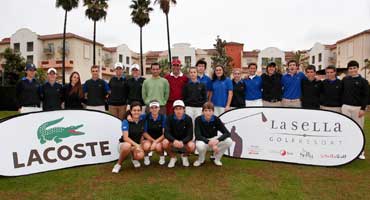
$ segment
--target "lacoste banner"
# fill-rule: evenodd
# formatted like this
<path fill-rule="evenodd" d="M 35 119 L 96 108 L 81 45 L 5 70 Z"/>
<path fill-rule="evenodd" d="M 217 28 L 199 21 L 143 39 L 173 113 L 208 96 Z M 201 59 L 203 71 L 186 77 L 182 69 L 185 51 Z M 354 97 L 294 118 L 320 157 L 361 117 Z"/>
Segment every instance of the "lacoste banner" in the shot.
<path fill-rule="evenodd" d="M 364 146 L 364 135 L 360 127 L 351 119 L 341 114 L 328 111 L 291 108 L 266 108 L 262 107 L 258 108 L 245 108 L 233 110 L 225 113 L 220 117 L 230 131 L 234 144 L 226 154 L 231 157 L 284 162 L 309 165 L 326 166 L 337 166 L 349 163 L 358 157 Z"/>
<path fill-rule="evenodd" d="M 85 110 L 63 110 L 56 111 L 32 113 L 18 116 L 4 120 L 0 124 L 0 175 L 5 176 L 17 176 L 59 169 L 76 166 L 108 162 L 118 159 L 118 152 L 117 150 L 118 140 L 121 135 L 121 121 L 117 118 L 101 112 Z"/>

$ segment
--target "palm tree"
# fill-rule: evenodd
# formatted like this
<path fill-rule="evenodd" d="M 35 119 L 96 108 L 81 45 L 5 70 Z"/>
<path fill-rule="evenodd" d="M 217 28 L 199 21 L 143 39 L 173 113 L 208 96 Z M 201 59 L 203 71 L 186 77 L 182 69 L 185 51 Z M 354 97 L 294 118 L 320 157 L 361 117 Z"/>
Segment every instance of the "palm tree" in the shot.
<path fill-rule="evenodd" d="M 57 8 L 61 7 L 65 10 L 64 25 L 63 37 L 62 58 L 62 80 L 63 86 L 65 83 L 65 63 L 66 39 L 66 34 L 67 16 L 68 12 L 72 10 L 73 8 L 77 8 L 78 6 L 79 0 L 56 0 L 56 6 Z"/>
<path fill-rule="evenodd" d="M 170 65 L 172 61 L 171 52 L 170 40 L 169 25 L 169 21 L 168 16 L 170 9 L 170 5 L 171 3 L 175 5 L 177 2 L 177 0 L 155 0 L 154 3 L 155 4 L 159 4 L 161 9 L 165 15 L 166 17 L 167 31 L 168 47 L 169 61 Z"/>
<path fill-rule="evenodd" d="M 101 20 L 102 19 L 106 20 L 108 6 L 107 1 L 108 0 L 84 0 L 84 6 L 87 6 L 87 8 L 85 12 L 85 15 L 90 19 L 94 21 L 94 25 L 93 44 L 93 65 L 96 65 L 96 22 Z"/>
<path fill-rule="evenodd" d="M 143 59 L 142 40 L 142 29 L 145 25 L 149 23 L 150 21 L 149 13 L 154 9 L 150 7 L 151 1 L 149 0 L 132 0 L 132 5 L 131 3 L 130 7 L 132 10 L 131 14 L 132 20 L 133 23 L 137 24 L 140 28 L 140 51 L 141 69 L 141 73 L 143 76 Z"/>

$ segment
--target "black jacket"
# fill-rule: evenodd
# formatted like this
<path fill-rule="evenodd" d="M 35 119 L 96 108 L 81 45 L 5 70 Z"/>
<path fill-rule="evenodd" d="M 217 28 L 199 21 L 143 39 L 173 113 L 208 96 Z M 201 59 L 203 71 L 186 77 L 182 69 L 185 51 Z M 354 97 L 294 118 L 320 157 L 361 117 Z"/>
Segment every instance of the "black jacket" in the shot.
<path fill-rule="evenodd" d="M 24 78 L 16 84 L 16 91 L 17 107 L 19 108 L 23 106 L 35 106 L 39 107 L 40 105 L 40 86 L 39 82 L 34 79 L 30 82 L 28 79 Z"/>
<path fill-rule="evenodd" d="M 184 86 L 183 91 L 183 99 L 186 106 L 195 107 L 202 107 L 203 105 L 207 100 L 207 92 L 206 87 L 203 83 L 190 81 Z"/>
<path fill-rule="evenodd" d="M 183 143 L 187 143 L 193 139 L 193 127 L 192 120 L 188 115 L 184 114 L 184 118 L 180 120 L 176 119 L 174 114 L 168 117 L 166 123 L 165 134 L 165 138 L 172 142 L 176 140 L 182 141 Z"/>
<path fill-rule="evenodd" d="M 111 90 L 111 92 L 108 99 L 108 103 L 109 105 L 118 106 L 125 105 L 127 104 L 128 90 L 129 90 L 128 87 L 127 81 L 126 79 L 122 77 L 123 78 L 112 77 L 109 82 L 109 86 Z"/>
<path fill-rule="evenodd" d="M 303 79 L 301 83 L 302 94 L 301 98 L 302 104 L 302 108 L 319 109 L 320 105 L 321 84 L 321 81 L 317 80 L 315 80 L 311 81 L 307 79 Z"/>
<path fill-rule="evenodd" d="M 356 106 L 361 106 L 361 109 L 365 111 L 367 104 L 369 96 L 369 86 L 368 81 L 363 78 L 360 76 L 355 77 L 347 76 L 342 80 L 343 88 L 342 103 L 347 105 Z"/>
<path fill-rule="evenodd" d="M 52 85 L 48 82 L 47 82 L 41 86 L 40 93 L 41 98 L 43 102 L 43 109 L 44 111 L 57 110 L 61 109 L 61 105 L 63 101 L 63 87 L 61 84 L 57 83 L 55 83 Z"/>
<path fill-rule="evenodd" d="M 144 102 L 142 98 L 142 86 L 145 79 L 146 78 L 141 77 L 136 80 L 134 79 L 136 78 L 131 78 L 127 80 L 128 88 L 128 102 L 126 103 L 130 104 L 134 101 L 137 101 L 141 103 L 141 105 L 144 105 Z"/>
<path fill-rule="evenodd" d="M 71 84 L 67 84 L 63 87 L 63 91 L 64 103 L 65 109 L 81 109 L 83 108 L 82 103 L 84 99 L 83 94 L 81 97 L 78 92 L 76 93 L 71 93 L 72 87 L 72 85 Z M 82 87 L 80 89 L 82 92 Z"/>
<path fill-rule="evenodd" d="M 262 81 L 262 99 L 265 101 L 270 101 L 268 102 L 275 101 L 281 101 L 282 97 L 282 86 L 281 81 L 282 75 L 278 73 L 276 73 L 270 76 L 265 73 L 261 75 Z"/>
<path fill-rule="evenodd" d="M 212 116 L 212 118 L 210 122 L 208 122 L 205 120 L 203 115 L 199 116 L 195 119 L 195 130 L 196 140 L 204 141 L 207 145 L 208 143 L 210 138 L 217 136 L 217 132 L 219 131 L 223 134 L 217 140 L 222 141 L 231 136 L 230 132 L 228 131 L 220 119 L 216 116 Z"/>
<path fill-rule="evenodd" d="M 341 107 L 342 105 L 342 98 L 343 88 L 342 81 L 338 79 L 332 81 L 325 79 L 327 80 L 322 81 L 321 93 L 320 98 L 320 105 L 328 107 Z"/>
<path fill-rule="evenodd" d="M 232 81 L 233 85 L 233 93 L 232 100 L 230 106 L 233 107 L 240 108 L 245 107 L 245 82 L 242 80 L 240 80 L 237 84 L 234 80 Z"/>

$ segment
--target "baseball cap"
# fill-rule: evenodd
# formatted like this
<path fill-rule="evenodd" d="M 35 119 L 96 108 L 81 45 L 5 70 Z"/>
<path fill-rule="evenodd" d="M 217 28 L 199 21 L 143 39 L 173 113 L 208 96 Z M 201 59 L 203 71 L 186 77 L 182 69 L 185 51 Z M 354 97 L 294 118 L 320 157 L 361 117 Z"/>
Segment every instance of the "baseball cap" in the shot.
<path fill-rule="evenodd" d="M 114 69 L 120 68 L 124 69 L 125 68 L 122 64 L 122 63 L 119 62 L 115 64 Z"/>
<path fill-rule="evenodd" d="M 181 61 L 179 59 L 175 59 L 172 61 L 172 65 L 181 65 Z"/>
<path fill-rule="evenodd" d="M 156 107 L 160 107 L 160 103 L 157 101 L 152 101 L 149 105 L 149 107 L 156 106 Z"/>
<path fill-rule="evenodd" d="M 56 74 L 57 74 L 57 70 L 54 68 L 50 68 L 47 70 L 47 74 L 51 74 L 49 73 L 54 72 Z"/>
<path fill-rule="evenodd" d="M 173 104 L 173 108 L 177 107 L 178 106 L 184 107 L 185 109 L 185 105 L 183 101 L 181 100 L 176 100 Z"/>
<path fill-rule="evenodd" d="M 131 67 L 131 71 L 134 69 L 140 70 L 140 66 L 137 64 L 133 64 Z"/>
<path fill-rule="evenodd" d="M 27 62 L 25 69 L 27 70 L 25 71 L 32 70 L 36 70 L 36 66 L 34 64 L 28 63 Z"/>

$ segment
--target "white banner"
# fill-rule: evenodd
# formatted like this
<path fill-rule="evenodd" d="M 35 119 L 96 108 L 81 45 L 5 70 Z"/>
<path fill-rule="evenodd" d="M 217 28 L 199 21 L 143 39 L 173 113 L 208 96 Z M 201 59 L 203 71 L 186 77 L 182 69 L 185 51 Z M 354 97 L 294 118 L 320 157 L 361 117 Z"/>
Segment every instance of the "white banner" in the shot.
<path fill-rule="evenodd" d="M 76 166 L 110 162 L 118 158 L 117 143 L 121 135 L 121 120 L 105 113 L 87 110 L 62 110 L 58 111 L 31 113 L 3 120 L 0 124 L 0 175 L 5 176 L 18 176 L 59 169 Z"/>
<path fill-rule="evenodd" d="M 231 133 L 234 144 L 226 154 L 231 157 L 284 162 L 309 165 L 326 166 L 337 166 L 346 164 L 357 158 L 362 151 L 364 146 L 364 135 L 362 130 L 355 121 L 341 114 L 328 111 L 291 108 L 274 108 L 255 107 L 232 110 L 221 115 L 220 118 Z"/>

